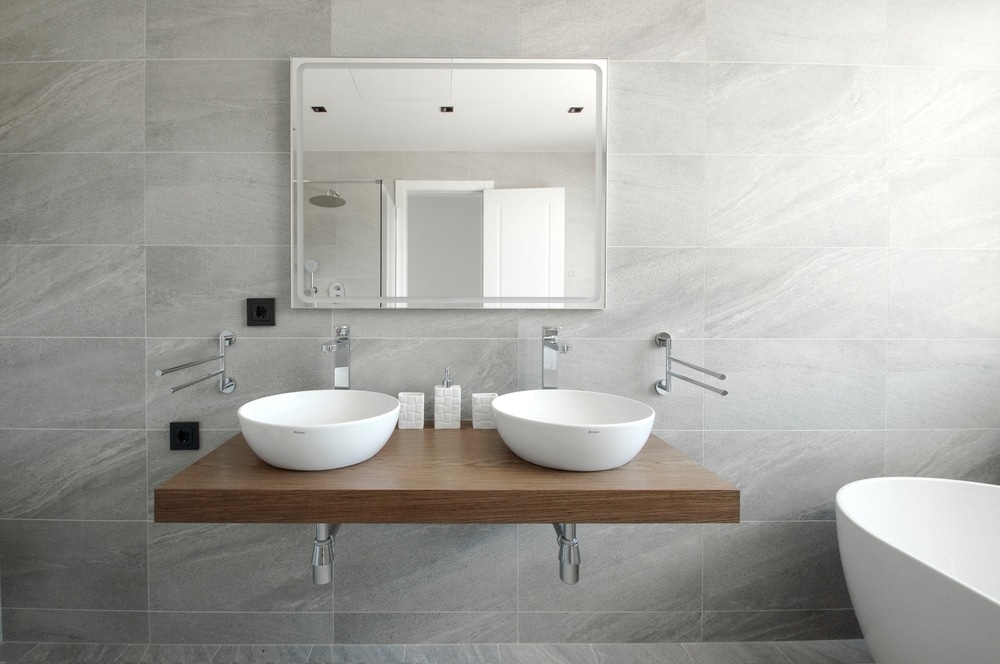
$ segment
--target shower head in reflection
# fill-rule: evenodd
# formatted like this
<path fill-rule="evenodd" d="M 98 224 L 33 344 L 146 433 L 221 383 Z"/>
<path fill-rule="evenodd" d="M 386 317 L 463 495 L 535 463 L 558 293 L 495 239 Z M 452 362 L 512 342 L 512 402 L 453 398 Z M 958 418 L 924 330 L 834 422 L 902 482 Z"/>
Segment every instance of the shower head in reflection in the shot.
<path fill-rule="evenodd" d="M 327 191 L 327 193 L 314 196 L 309 199 L 309 202 L 315 206 L 329 208 L 337 208 L 346 205 L 347 201 L 337 192 L 331 189 Z"/>

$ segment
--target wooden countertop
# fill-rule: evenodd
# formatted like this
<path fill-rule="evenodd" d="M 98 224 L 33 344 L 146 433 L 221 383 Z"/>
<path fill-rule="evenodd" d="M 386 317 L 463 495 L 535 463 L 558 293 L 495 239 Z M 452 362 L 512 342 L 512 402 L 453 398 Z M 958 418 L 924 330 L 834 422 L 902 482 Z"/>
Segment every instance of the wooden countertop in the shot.
<path fill-rule="evenodd" d="M 664 523 L 739 522 L 740 510 L 739 490 L 653 435 L 633 461 L 617 469 L 595 472 L 569 472 L 539 467 L 521 460 L 508 450 L 495 430 L 461 429 L 453 430 L 396 430 L 384 448 L 373 458 L 355 466 L 327 471 L 307 472 L 283 470 L 266 465 L 251 450 L 239 434 L 154 489 L 154 518 L 156 522 L 257 523 Z"/>

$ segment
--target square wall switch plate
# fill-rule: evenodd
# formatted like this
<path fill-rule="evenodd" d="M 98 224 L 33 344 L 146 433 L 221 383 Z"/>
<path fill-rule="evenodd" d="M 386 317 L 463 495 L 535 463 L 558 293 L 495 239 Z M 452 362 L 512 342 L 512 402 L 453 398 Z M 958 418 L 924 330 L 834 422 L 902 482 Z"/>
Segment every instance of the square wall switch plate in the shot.
<path fill-rule="evenodd" d="M 275 326 L 275 298 L 246 298 L 247 320 L 247 326 Z"/>

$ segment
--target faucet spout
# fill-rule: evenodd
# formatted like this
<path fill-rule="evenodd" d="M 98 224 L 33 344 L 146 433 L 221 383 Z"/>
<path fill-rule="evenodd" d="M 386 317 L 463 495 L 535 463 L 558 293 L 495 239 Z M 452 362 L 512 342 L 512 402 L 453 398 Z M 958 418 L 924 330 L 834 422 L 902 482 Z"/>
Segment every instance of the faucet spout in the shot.
<path fill-rule="evenodd" d="M 334 376 L 334 389 L 350 389 L 350 329 L 348 325 L 337 325 L 335 329 L 335 339 L 321 345 L 323 352 L 328 354 L 333 352 L 335 361 Z"/>
<path fill-rule="evenodd" d="M 543 326 L 542 331 L 542 389 L 556 389 L 558 385 L 558 355 L 568 353 L 571 349 L 571 345 L 558 343 L 558 327 L 548 326 Z"/>

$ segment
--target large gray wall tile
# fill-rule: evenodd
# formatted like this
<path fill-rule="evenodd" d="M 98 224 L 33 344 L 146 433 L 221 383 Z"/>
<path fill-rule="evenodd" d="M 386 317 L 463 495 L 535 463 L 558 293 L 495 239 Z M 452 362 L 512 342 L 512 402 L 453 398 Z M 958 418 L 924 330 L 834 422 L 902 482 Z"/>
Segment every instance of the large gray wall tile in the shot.
<path fill-rule="evenodd" d="M 28 154 L 0 155 L 0 181 L 5 183 L 0 189 L 0 244 L 97 244 L 138 245 L 143 243 L 143 155 L 128 153 L 87 153 L 83 154 Z"/>
<path fill-rule="evenodd" d="M 143 339 L 108 339 L 76 338 L 70 339 L 0 338 L 0 372 L 5 377 L 0 383 L 0 427 L 19 428 L 58 428 L 62 429 L 105 428 L 139 429 L 143 427 L 144 411 Z"/>
<path fill-rule="evenodd" d="M 901 340 L 888 342 L 886 405 L 888 411 L 887 426 L 891 429 L 959 429 L 1000 428 L 1000 410 L 995 407 L 1000 401 L 1000 382 L 997 378 L 1000 367 L 1000 340 Z"/>
<path fill-rule="evenodd" d="M 257 154 L 238 153 L 206 154 L 182 154 L 163 153 L 147 155 L 145 201 L 146 242 L 151 245 L 288 245 L 290 241 L 288 216 L 290 209 L 288 179 L 289 160 L 286 155 L 273 153 Z"/>
<path fill-rule="evenodd" d="M 415 0 L 384 0 L 376 4 L 360 0 L 342 0 L 333 4 L 332 46 L 334 55 L 342 56 L 415 57 L 516 57 L 519 50 L 519 3 L 515 0 L 491 0 L 482 2 Z"/>
<path fill-rule="evenodd" d="M 885 476 L 912 476 L 944 478 L 993 484 L 1000 484 L 1000 429 L 983 429 L 979 430 L 894 430 L 886 432 Z"/>
<path fill-rule="evenodd" d="M 705 114 L 707 73 L 705 64 L 638 62 L 614 62 L 610 68 L 608 88 L 608 115 L 616 119 L 608 124 L 608 152 L 622 154 L 699 154 L 705 151 Z"/>
<path fill-rule="evenodd" d="M 5 607 L 110 610 L 146 610 L 148 606 L 146 586 L 146 522 L 12 520 L 0 522 L 0 551 L 3 599 Z"/>
<path fill-rule="evenodd" d="M 330 613 L 282 612 L 278 613 L 264 612 L 235 613 L 231 612 L 170 612 L 150 611 L 149 616 L 149 642 L 153 644 L 207 644 L 216 643 L 239 644 L 265 644 L 270 645 L 311 643 L 318 644 L 331 643 L 333 639 L 333 625 Z"/>
<path fill-rule="evenodd" d="M 576 530 L 584 563 L 580 567 L 581 583 L 570 586 L 559 580 L 556 544 L 552 527 L 547 525 L 519 525 L 518 606 L 521 611 L 677 611 L 698 610 L 701 606 L 701 528 L 697 525 L 630 524 L 626 525 L 580 524 Z"/>
<path fill-rule="evenodd" d="M 0 152 L 135 152 L 143 149 L 143 66 L 142 62 L 99 61 L 95 62 L 67 62 L 0 64 Z"/>
<path fill-rule="evenodd" d="M 146 45 L 148 58 L 273 58 L 299 56 L 322 56 L 330 53 L 330 27 L 331 3 L 327 0 L 281 0 L 264 3 L 235 0 L 216 1 L 208 4 L 194 0 L 158 0 L 147 4 L 146 21 Z"/>
<path fill-rule="evenodd" d="M 830 520 L 792 523 L 768 522 L 731 525 L 705 525 L 705 532 L 705 605 L 706 610 L 737 610 L 820 609 L 850 608 L 850 601 L 841 570 L 835 523 Z"/>
<path fill-rule="evenodd" d="M 894 247 L 963 248 L 1000 249 L 1000 161 L 992 159 L 890 159 L 888 172 L 889 206 L 889 244 Z"/>
<path fill-rule="evenodd" d="M 919 67 L 893 67 L 888 70 L 889 108 L 888 119 L 889 155 L 901 157 L 973 157 L 1000 158 L 1000 70 L 965 70 Z"/>
<path fill-rule="evenodd" d="M 854 340 L 765 340 L 721 341 L 707 343 L 704 365 L 726 374 L 725 386 L 730 394 L 723 398 L 705 398 L 705 425 L 707 429 L 798 430 L 819 429 L 881 429 L 886 423 L 886 342 Z"/>
<path fill-rule="evenodd" d="M 708 59 L 726 61 L 849 64 L 879 65 L 885 63 L 886 15 L 885 4 L 866 0 L 841 0 L 835 3 L 824 0 L 758 0 L 752 3 L 727 0 L 708 0 Z"/>
<path fill-rule="evenodd" d="M 583 2 L 560 0 L 528 0 L 521 3 L 521 57 L 605 57 L 620 60 L 659 61 L 699 61 L 705 58 L 705 0 L 590 0 Z"/>
<path fill-rule="evenodd" d="M 705 457 L 703 462 L 709 469 L 733 483 L 740 489 L 741 519 L 747 521 L 827 520 L 834 518 L 834 496 L 841 486 L 855 480 L 882 475 L 885 455 L 885 433 L 881 431 L 709 432 L 705 433 Z"/>
<path fill-rule="evenodd" d="M 969 67 L 1000 67 L 1000 6 L 991 0 L 887 0 L 888 64 Z"/>
<path fill-rule="evenodd" d="M 706 0 L 603 0 L 609 15 L 607 21 L 608 46 L 605 55 L 616 60 L 657 61 L 700 61 L 706 58 Z"/>
<path fill-rule="evenodd" d="M 516 566 L 517 530 L 515 526 L 447 525 L 372 525 L 348 524 L 337 536 L 337 560 L 334 574 L 335 604 L 338 613 L 432 611 L 514 611 L 517 607 L 517 577 Z M 401 546 L 407 555 L 400 557 Z"/>
<path fill-rule="evenodd" d="M 706 176 L 707 200 L 707 246 L 772 247 L 872 247 L 886 245 L 888 192 L 886 182 L 886 159 L 879 157 L 848 157 L 745 155 L 714 155 L 707 158 Z"/>
<path fill-rule="evenodd" d="M 151 60 L 146 64 L 145 125 L 146 149 L 153 151 L 202 152 L 286 152 L 289 144 L 289 71 L 287 60 L 187 60 L 181 61 Z"/>
<path fill-rule="evenodd" d="M 332 610 L 332 587 L 312 585 L 308 560 L 314 535 L 313 528 L 304 524 L 150 524 L 149 547 L 149 608 L 154 611 L 319 612 Z"/>
<path fill-rule="evenodd" d="M 37 246 L 0 246 L 0 307 L 6 312 L 0 323 L 0 335 L 17 336 L 141 337 L 145 331 L 144 301 L 145 291 L 145 253 L 142 247 L 116 246 Z"/>
<path fill-rule="evenodd" d="M 885 249 L 711 249 L 706 252 L 705 332 L 707 337 L 748 338 L 884 338 L 886 331 L 886 302 L 885 287 L 887 258 Z"/>
<path fill-rule="evenodd" d="M 146 298 L 147 332 L 150 337 L 183 336 L 216 336 L 226 328 L 237 333 L 239 343 L 243 336 L 299 337 L 308 336 L 318 337 L 327 336 L 332 332 L 331 310 L 291 309 L 289 288 L 290 250 L 288 246 L 159 246 L 147 248 L 147 294 Z M 247 328 L 245 298 L 273 296 L 276 300 L 276 326 Z"/>
<path fill-rule="evenodd" d="M 144 54 L 143 24 L 146 6 L 145 0 L 99 0 L 69 3 L 52 0 L 8 0 L 0 5 L 0 61 L 61 60 L 101 60 L 142 58 Z"/>
<path fill-rule="evenodd" d="M 145 494 L 146 476 L 145 432 L 129 430 L 68 431 L 64 430 L 18 430 L 0 429 L 0 455 L 4 460 L 0 473 L 0 518 L 33 519 L 121 519 L 142 520 L 146 516 L 136 499 Z"/>
<path fill-rule="evenodd" d="M 678 337 L 697 337 L 703 334 L 704 253 L 703 249 L 675 249 L 652 247 L 621 247 L 607 249 L 607 308 L 601 317 L 587 316 L 588 330 L 584 336 L 651 339 L 659 332 L 665 330 Z"/>
<path fill-rule="evenodd" d="M 883 155 L 886 148 L 886 73 L 882 67 L 779 64 L 716 63 L 708 66 L 707 143 L 709 153 L 766 154 Z"/>
<path fill-rule="evenodd" d="M 4 605 L 2 612 L 4 640 L 42 643 L 61 642 L 122 644 L 146 642 L 149 632 L 149 615 L 145 608 L 129 611 L 84 609 L 78 610 L 44 609 L 19 609 Z"/>
<path fill-rule="evenodd" d="M 894 338 L 1000 338 L 1000 251 L 964 249 L 894 249 L 889 252 L 888 310 L 889 320 L 889 337 Z"/>
<path fill-rule="evenodd" d="M 635 155 L 610 155 L 608 162 L 608 222 L 607 241 L 609 246 L 705 246 L 705 159 L 701 156 Z"/>

